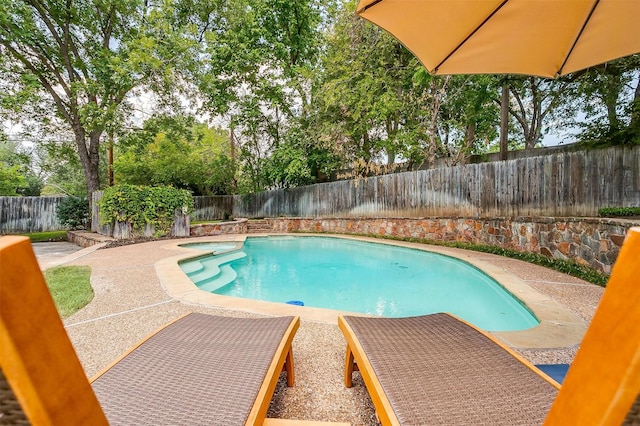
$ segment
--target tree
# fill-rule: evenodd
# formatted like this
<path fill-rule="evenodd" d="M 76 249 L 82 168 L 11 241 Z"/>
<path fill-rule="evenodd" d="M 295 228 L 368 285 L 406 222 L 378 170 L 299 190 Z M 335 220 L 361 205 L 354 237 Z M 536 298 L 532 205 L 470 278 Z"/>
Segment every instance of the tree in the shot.
<path fill-rule="evenodd" d="M 486 152 L 488 146 L 497 136 L 496 130 L 498 123 L 498 106 L 494 101 L 496 95 L 495 76 L 483 75 L 463 75 L 452 77 L 448 87 L 446 101 L 442 106 L 440 125 L 443 129 L 444 139 L 446 150 L 453 163 L 466 162 L 472 154 L 478 154 Z"/>
<path fill-rule="evenodd" d="M 564 78 L 553 80 L 535 77 L 511 76 L 508 80 L 509 93 L 511 99 L 509 111 L 518 124 L 521 131 L 520 135 L 524 143 L 525 149 L 531 149 L 541 142 L 545 129 L 544 124 L 560 111 L 560 107 L 564 105 L 570 105 L 573 98 L 573 91 L 570 90 L 572 82 L 570 78 Z M 570 115 L 570 110 L 562 109 L 565 114 Z"/>
<path fill-rule="evenodd" d="M 384 162 L 392 167 L 380 168 L 387 171 L 401 161 L 410 169 L 425 162 L 432 163 L 437 157 L 449 157 L 452 162 L 461 161 L 465 156 L 485 146 L 487 139 L 495 137 L 495 119 L 491 118 L 496 107 L 492 105 L 493 89 L 487 76 L 434 76 L 429 74 L 413 55 L 389 34 L 353 15 L 354 2 L 350 2 L 337 11 L 335 23 L 326 33 L 326 48 L 313 92 L 317 113 L 316 123 L 323 138 L 333 140 L 346 160 L 353 164 L 363 162 L 367 164 Z"/>
<path fill-rule="evenodd" d="M 262 161 L 261 169 L 261 178 L 267 188 L 286 188 L 311 184 L 328 179 L 329 175 L 339 167 L 340 160 L 330 147 L 323 147 L 312 139 L 308 138 L 306 133 L 300 128 L 293 128 L 284 136 L 283 141 L 277 148 L 272 151 L 270 156 Z"/>
<path fill-rule="evenodd" d="M 31 160 L 30 152 L 18 143 L 9 140 L 4 133 L 0 133 L 0 195 L 11 196 L 39 196 L 44 184 L 42 177 L 37 173 Z"/>
<path fill-rule="evenodd" d="M 574 79 L 579 86 L 579 93 L 583 109 L 591 119 L 583 126 L 582 140 L 589 141 L 605 140 L 611 144 L 640 143 L 640 55 L 633 55 L 628 57 L 593 67 L 575 75 Z"/>
<path fill-rule="evenodd" d="M 354 2 L 349 2 L 336 11 L 337 15 L 335 22 L 326 32 L 326 47 L 312 93 L 315 109 L 312 121 L 320 138 L 332 142 L 346 161 L 353 163 L 359 159 L 367 164 L 384 160 L 387 164 L 394 164 L 397 156 L 411 157 L 416 151 L 411 146 L 416 139 L 408 136 L 414 130 L 412 126 L 422 107 L 417 103 L 420 93 L 412 92 L 414 72 L 420 67 L 418 61 L 390 35 L 353 15 Z"/>
<path fill-rule="evenodd" d="M 196 123 L 192 117 L 176 116 L 157 116 L 146 121 L 143 129 L 132 132 L 120 142 L 114 164 L 116 182 L 137 185 L 168 185 L 192 191 L 195 195 L 223 195 L 232 193 L 234 188 L 235 163 L 230 157 L 229 138 L 227 132 L 218 128 L 209 128 L 205 125 Z"/>
<path fill-rule="evenodd" d="M 72 140 L 46 140 L 39 143 L 35 148 L 34 153 L 37 155 L 40 169 L 45 177 L 45 185 L 42 191 L 42 195 L 58 195 L 62 194 L 87 199 L 87 189 L 86 180 L 80 160 L 76 153 L 75 145 Z M 100 156 L 100 164 L 104 162 L 103 156 Z M 104 172 L 104 167 L 99 167 L 101 174 Z"/>
<path fill-rule="evenodd" d="M 241 163 L 240 187 L 250 191 L 260 190 L 264 187 L 263 176 L 260 172 L 263 160 L 281 144 L 290 127 L 300 120 L 305 120 L 310 100 L 310 77 L 316 61 L 319 44 L 319 28 L 323 3 L 316 0 L 241 0 L 225 2 L 219 10 L 219 17 L 208 28 L 203 37 L 203 59 L 194 76 L 204 97 L 203 109 L 214 115 L 226 115 L 234 132 L 239 150 L 238 158 Z"/>
<path fill-rule="evenodd" d="M 135 88 L 156 89 L 165 88 L 171 94 L 176 79 L 173 70 L 180 67 L 180 61 L 188 55 L 196 44 L 192 36 L 173 26 L 174 3 L 170 1 L 153 4 L 140 0 L 67 0 L 5 0 L 0 6 L 0 73 L 4 76 L 0 93 L 0 103 L 4 111 L 36 119 L 39 126 L 45 128 L 63 125 L 73 133 L 76 151 L 83 169 L 89 194 L 99 188 L 100 141 L 104 131 L 122 122 L 127 115 L 127 97 Z"/>
<path fill-rule="evenodd" d="M 24 177 L 20 173 L 17 166 L 9 167 L 1 163 L 0 164 L 0 196 L 18 196 L 17 189 L 18 188 L 24 185 Z"/>

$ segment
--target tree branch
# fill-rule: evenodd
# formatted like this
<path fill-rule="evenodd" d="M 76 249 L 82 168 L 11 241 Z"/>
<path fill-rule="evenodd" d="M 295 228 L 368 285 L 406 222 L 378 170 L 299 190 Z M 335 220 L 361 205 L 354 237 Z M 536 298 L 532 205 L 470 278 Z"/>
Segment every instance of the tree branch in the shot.
<path fill-rule="evenodd" d="M 515 99 L 519 107 L 520 112 L 510 107 L 509 110 L 512 116 L 514 116 L 521 126 L 526 136 L 529 127 L 525 118 L 526 112 L 525 114 L 525 109 L 521 99 L 512 87 L 510 87 L 510 91 Z"/>
<path fill-rule="evenodd" d="M 36 76 L 45 89 L 52 97 L 58 111 L 69 123 L 72 123 L 72 117 L 70 112 L 65 107 L 65 103 L 53 88 L 53 87 L 50 83 L 34 65 L 30 62 L 28 58 L 16 50 L 7 42 L 3 40 L 0 40 L 3 46 L 9 50 L 14 58 L 20 62 Z"/>
<path fill-rule="evenodd" d="M 51 13 L 46 7 L 37 0 L 26 0 L 28 4 L 32 6 L 37 12 L 39 17 L 46 26 L 61 50 L 61 56 L 65 65 L 66 70 L 69 76 L 70 81 L 72 82 L 76 79 L 77 75 L 69 59 L 68 46 L 66 42 L 68 38 L 68 28 L 64 30 L 65 24 L 61 25 L 64 32 L 63 37 L 59 34 L 55 25 L 50 19 Z"/>
<path fill-rule="evenodd" d="M 81 72 L 85 80 L 89 80 L 90 76 L 86 68 L 83 60 L 76 45 L 75 38 L 70 28 L 70 21 L 71 17 L 69 12 L 71 5 L 71 0 L 68 0 L 65 17 L 65 21 L 61 23 L 57 22 L 58 25 L 63 28 L 64 32 L 63 37 L 58 33 L 53 23 L 49 18 L 52 14 L 46 7 L 37 0 L 27 0 L 31 6 L 38 11 L 38 15 L 43 21 L 51 33 L 60 48 L 67 72 L 71 81 L 82 79 L 80 75 L 70 60 L 72 55 L 77 60 L 73 61 Z"/>
<path fill-rule="evenodd" d="M 108 15 L 106 23 L 106 28 L 103 29 L 103 36 L 104 34 L 103 43 L 103 48 L 109 51 L 109 43 L 113 29 L 113 21 L 115 17 L 115 3 L 111 8 Z"/>

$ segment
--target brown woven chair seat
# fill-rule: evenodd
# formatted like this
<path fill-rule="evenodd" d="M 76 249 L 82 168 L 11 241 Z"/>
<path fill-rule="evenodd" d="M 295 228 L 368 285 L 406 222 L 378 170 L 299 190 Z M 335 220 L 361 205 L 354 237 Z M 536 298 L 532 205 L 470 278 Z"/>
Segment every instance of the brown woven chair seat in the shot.
<path fill-rule="evenodd" d="M 435 314 L 409 318 L 374 318 L 345 316 L 341 319 L 352 331 L 363 350 L 400 424 L 407 425 L 464 424 L 519 425 L 538 425 L 542 423 L 557 393 L 557 387 L 552 384 L 477 330 L 447 314 Z"/>
<path fill-rule="evenodd" d="M 193 313 L 163 329 L 123 358 L 91 383 L 110 425 L 210 424 L 221 425 L 244 425 L 254 404 L 272 361 L 277 355 L 278 346 L 294 318 L 290 317 L 260 318 L 239 318 L 221 317 Z"/>

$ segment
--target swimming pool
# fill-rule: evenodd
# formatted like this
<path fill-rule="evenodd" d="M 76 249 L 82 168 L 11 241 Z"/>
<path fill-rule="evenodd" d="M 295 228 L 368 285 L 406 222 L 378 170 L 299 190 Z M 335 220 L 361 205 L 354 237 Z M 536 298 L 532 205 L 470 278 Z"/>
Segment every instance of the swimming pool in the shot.
<path fill-rule="evenodd" d="M 190 248 L 207 251 L 210 251 L 215 254 L 219 254 L 225 252 L 237 249 L 242 244 L 233 242 L 202 242 L 200 243 L 192 243 L 182 244 L 179 246 Z"/>
<path fill-rule="evenodd" d="M 180 267 L 199 288 L 217 294 L 283 303 L 299 301 L 308 306 L 394 317 L 418 315 L 440 312 L 450 312 L 486 330 L 495 331 L 523 330 L 536 326 L 538 321 L 528 309 L 490 277 L 463 261 L 435 253 L 391 245 L 328 237 L 277 236 L 247 238 L 242 249 L 182 262 Z"/>

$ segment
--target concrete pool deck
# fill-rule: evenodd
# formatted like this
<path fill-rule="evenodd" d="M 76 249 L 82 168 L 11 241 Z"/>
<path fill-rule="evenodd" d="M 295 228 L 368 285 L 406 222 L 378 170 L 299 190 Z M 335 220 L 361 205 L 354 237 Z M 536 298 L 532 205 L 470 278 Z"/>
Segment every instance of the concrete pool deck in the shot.
<path fill-rule="evenodd" d="M 360 378 L 355 376 L 353 389 L 344 388 L 342 377 L 346 343 L 336 325 L 337 312 L 333 311 L 264 302 L 259 303 L 205 293 L 196 289 L 176 264 L 179 259 L 201 255 L 202 251 L 177 246 L 191 242 L 220 241 L 244 241 L 245 235 L 220 236 L 156 241 L 106 249 L 89 248 L 62 254 L 56 259 L 39 257 L 43 268 L 55 264 L 89 265 L 92 269 L 91 281 L 96 295 L 91 303 L 65 321 L 66 328 L 87 374 L 92 376 L 142 338 L 169 321 L 187 312 L 194 311 L 228 316 L 301 315 L 302 323 L 294 341 L 294 353 L 296 369 L 296 385 L 290 388 L 279 382 L 268 416 L 301 420 L 345 421 L 355 424 L 377 425 L 373 407 Z M 580 339 L 592 317 L 604 289 L 558 272 L 517 260 L 483 253 L 383 240 L 373 240 L 425 249 L 461 258 L 489 273 L 517 296 L 540 305 L 537 309 L 530 305 L 538 317 L 548 322 L 549 333 L 540 325 L 534 339 L 501 333 L 496 335 L 528 360 L 537 364 L 570 363 L 575 355 Z M 42 250 L 35 244 L 36 253 Z"/>

